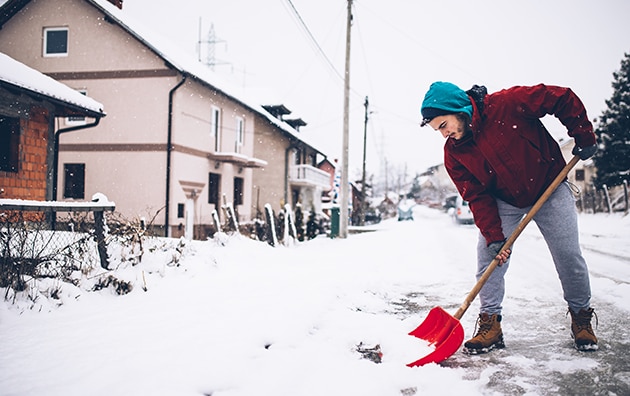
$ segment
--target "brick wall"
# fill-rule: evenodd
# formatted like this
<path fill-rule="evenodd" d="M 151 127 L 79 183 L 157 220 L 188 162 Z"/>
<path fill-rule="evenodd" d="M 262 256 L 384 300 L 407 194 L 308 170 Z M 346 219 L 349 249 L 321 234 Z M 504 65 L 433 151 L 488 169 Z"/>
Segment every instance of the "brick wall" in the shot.
<path fill-rule="evenodd" d="M 0 187 L 5 191 L 0 197 L 14 199 L 46 200 L 46 186 L 49 113 L 47 109 L 40 107 L 32 107 L 28 119 L 21 119 L 20 124 L 21 129 L 20 140 L 19 169 L 17 173 L 0 171 Z"/>

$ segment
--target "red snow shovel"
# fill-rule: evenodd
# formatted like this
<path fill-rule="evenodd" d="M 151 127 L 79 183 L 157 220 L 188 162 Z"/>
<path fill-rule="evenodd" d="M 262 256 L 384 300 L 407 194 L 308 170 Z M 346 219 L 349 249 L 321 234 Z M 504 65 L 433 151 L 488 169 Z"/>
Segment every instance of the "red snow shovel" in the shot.
<path fill-rule="evenodd" d="M 452 316 L 440 307 L 436 307 L 431 310 L 425 320 L 414 330 L 408 334 L 429 342 L 430 345 L 435 347 L 434 351 L 423 357 L 406 365 L 410 367 L 420 366 L 430 363 L 439 363 L 454 354 L 463 343 L 464 333 L 463 327 L 459 321 L 478 294 L 483 286 L 499 263 L 498 259 L 493 259 L 455 314 Z M 504 244 L 501 251 L 511 248 L 515 241 L 538 211 L 557 187 L 566 177 L 569 171 L 576 165 L 580 158 L 575 155 L 553 181 L 533 206 Z"/>

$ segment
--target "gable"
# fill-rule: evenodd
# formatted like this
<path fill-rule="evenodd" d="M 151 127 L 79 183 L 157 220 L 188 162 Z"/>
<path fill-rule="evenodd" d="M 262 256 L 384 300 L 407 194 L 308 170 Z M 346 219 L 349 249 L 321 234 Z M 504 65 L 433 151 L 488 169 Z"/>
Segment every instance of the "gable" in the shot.
<path fill-rule="evenodd" d="M 88 73 L 94 70 L 120 72 L 120 64 L 127 64 L 129 70 L 140 71 L 144 70 L 148 73 L 168 73 L 189 76 L 196 81 L 213 89 L 259 114 L 277 127 L 283 133 L 303 142 L 321 153 L 314 145 L 305 141 L 293 126 L 276 118 L 260 105 L 243 93 L 241 89 L 233 86 L 225 81 L 189 54 L 181 52 L 180 48 L 167 40 L 160 34 L 150 29 L 142 22 L 127 15 L 107 0 L 48 0 L 44 1 L 8 0 L 1 9 L 0 24 L 5 32 L 0 32 L 0 39 L 5 33 L 15 37 L 30 36 L 29 42 L 41 42 L 41 31 L 32 29 L 32 20 L 20 19 L 19 11 L 31 7 L 29 14 L 38 16 L 38 21 L 46 26 L 70 26 L 69 56 L 73 57 L 78 54 L 73 60 L 74 78 L 82 71 Z M 63 63 L 47 60 L 45 66 L 41 54 L 42 49 L 36 45 L 18 49 L 6 44 L 3 46 L 0 40 L 0 50 L 10 54 L 14 51 L 26 52 L 15 58 L 32 60 L 29 65 L 57 79 L 66 80 L 69 76 L 63 74 Z M 73 40 L 74 34 L 80 34 L 81 40 Z M 85 73 L 86 79 L 95 77 Z"/>

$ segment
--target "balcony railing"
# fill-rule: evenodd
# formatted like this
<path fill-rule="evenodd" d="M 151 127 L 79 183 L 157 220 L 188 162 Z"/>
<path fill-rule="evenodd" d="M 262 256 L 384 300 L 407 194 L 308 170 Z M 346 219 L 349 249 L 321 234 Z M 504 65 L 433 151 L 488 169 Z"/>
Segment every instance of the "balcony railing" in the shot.
<path fill-rule="evenodd" d="M 294 165 L 290 167 L 289 180 L 291 184 L 305 186 L 318 186 L 325 189 L 331 187 L 330 174 L 315 167 L 314 166 L 302 164 L 303 165 Z"/>

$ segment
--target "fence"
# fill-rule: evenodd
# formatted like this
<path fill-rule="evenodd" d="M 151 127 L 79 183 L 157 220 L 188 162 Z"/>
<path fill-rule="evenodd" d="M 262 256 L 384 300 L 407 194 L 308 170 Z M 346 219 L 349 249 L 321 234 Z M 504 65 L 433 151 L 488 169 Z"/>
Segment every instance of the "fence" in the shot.
<path fill-rule="evenodd" d="M 57 256 L 64 255 L 68 257 L 78 253 L 72 247 L 77 247 L 87 238 L 91 238 L 90 232 L 84 232 L 89 227 L 93 233 L 101 267 L 108 269 L 109 263 L 105 238 L 105 226 L 104 211 L 115 211 L 115 204 L 111 202 L 102 194 L 96 194 L 91 202 L 72 202 L 38 201 L 7 199 L 0 199 L 0 262 L 4 273 L 11 273 L 19 277 L 23 274 L 35 271 L 41 263 L 54 261 Z M 59 224 L 57 214 L 63 212 L 70 214 L 81 213 L 93 215 L 93 219 L 81 218 L 68 219 L 64 224 L 65 230 L 58 229 Z"/>
<path fill-rule="evenodd" d="M 605 185 L 598 190 L 593 187 L 587 188 L 579 192 L 577 202 L 577 207 L 579 211 L 587 213 L 602 213 L 622 212 L 626 214 L 629 212 L 629 201 L 628 184 L 626 180 L 623 185 L 615 186 L 610 188 Z"/>

